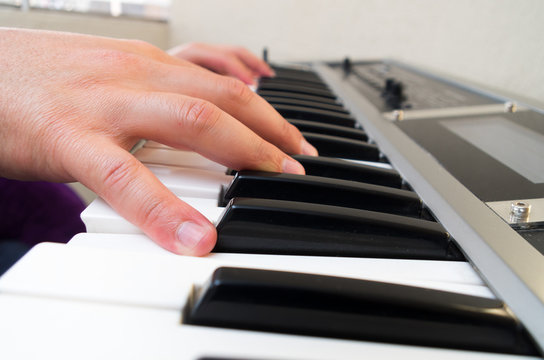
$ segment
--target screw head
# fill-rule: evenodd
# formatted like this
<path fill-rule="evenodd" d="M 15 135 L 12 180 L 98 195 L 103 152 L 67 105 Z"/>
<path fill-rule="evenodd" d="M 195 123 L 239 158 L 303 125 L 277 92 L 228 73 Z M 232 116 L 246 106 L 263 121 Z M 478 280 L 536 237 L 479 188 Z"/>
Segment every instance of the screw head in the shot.
<path fill-rule="evenodd" d="M 394 110 L 392 113 L 392 117 L 394 121 L 402 121 L 404 118 L 404 112 L 401 110 Z"/>
<path fill-rule="evenodd" d="M 516 112 L 517 108 L 516 103 L 515 103 L 511 101 L 508 101 L 504 103 L 504 110 L 505 112 L 509 112 L 511 113 Z"/>
<path fill-rule="evenodd" d="M 511 215 L 511 219 L 517 222 L 521 222 L 527 220 L 529 216 L 531 208 L 531 206 L 528 202 L 522 201 L 518 201 L 516 202 L 512 202 L 511 205 L 511 209 L 510 213 Z"/>

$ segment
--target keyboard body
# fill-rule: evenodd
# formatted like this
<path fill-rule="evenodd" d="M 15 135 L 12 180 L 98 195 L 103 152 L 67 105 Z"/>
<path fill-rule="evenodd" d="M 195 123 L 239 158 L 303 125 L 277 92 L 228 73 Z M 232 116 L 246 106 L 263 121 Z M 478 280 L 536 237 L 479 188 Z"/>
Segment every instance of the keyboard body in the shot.
<path fill-rule="evenodd" d="M 379 149 L 381 156 L 380 162 L 354 160 L 368 165 L 397 171 L 402 177 L 404 185 L 421 198 L 427 210 L 452 236 L 467 261 L 456 261 L 229 253 L 213 253 L 203 258 L 176 256 L 159 247 L 132 225 L 121 218 L 99 198 L 83 214 L 88 233 L 76 235 L 67 245 L 43 243 L 37 246 L 0 279 L 0 336 L 5 344 L 0 352 L 16 359 L 44 357 L 67 358 L 119 358 L 287 360 L 384 358 L 433 359 L 508 359 L 533 357 L 386 342 L 352 340 L 192 325 L 183 322 L 183 313 L 192 292 L 206 282 L 217 268 L 224 266 L 297 272 L 370 280 L 451 292 L 504 301 L 526 329 L 541 351 L 544 346 L 544 262 L 539 241 L 541 222 L 538 217 L 540 200 L 544 195 L 538 176 L 530 181 L 511 189 L 519 177 L 514 175 L 532 170 L 518 170 L 487 147 L 462 136 L 456 121 L 491 119 L 499 123 L 522 118 L 517 124 L 533 131 L 533 135 L 520 135 L 520 141 L 542 137 L 541 110 L 492 93 L 455 83 L 395 62 L 374 61 L 353 63 L 347 59 L 339 64 L 312 63 L 287 66 L 291 69 L 311 71 L 319 76 L 338 97 L 340 104 Z M 218 189 L 233 180 L 226 168 L 192 153 L 174 150 L 150 141 L 134 153 L 174 193 L 194 206 L 212 221 L 218 222 L 225 212 L 217 204 Z M 481 190 L 476 182 L 464 176 L 479 166 L 477 161 L 469 167 L 457 167 L 417 128 L 434 127 L 436 123 L 482 152 L 484 163 L 491 159 L 507 169 L 501 173 L 508 186 Z M 533 219 L 503 219 L 497 210 L 500 203 L 532 202 Z M 459 153 L 458 162 L 469 162 L 465 153 Z M 533 168 L 540 166 L 538 153 L 533 160 Z M 291 111 L 290 105 L 282 105 L 285 111 Z M 327 104 L 327 112 L 336 105 Z"/>

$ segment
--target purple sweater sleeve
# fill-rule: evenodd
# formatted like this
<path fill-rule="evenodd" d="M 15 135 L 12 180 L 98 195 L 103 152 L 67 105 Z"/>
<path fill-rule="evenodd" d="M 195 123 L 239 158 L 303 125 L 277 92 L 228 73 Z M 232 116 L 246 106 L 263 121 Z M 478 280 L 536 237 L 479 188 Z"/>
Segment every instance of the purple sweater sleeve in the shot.
<path fill-rule="evenodd" d="M 31 246 L 43 241 L 54 242 L 66 242 L 77 233 L 86 231 L 80 218 L 80 214 L 86 206 L 73 190 L 65 184 L 42 182 L 29 182 L 12 180 L 0 178 L 0 240 L 5 239 L 17 240 Z"/>

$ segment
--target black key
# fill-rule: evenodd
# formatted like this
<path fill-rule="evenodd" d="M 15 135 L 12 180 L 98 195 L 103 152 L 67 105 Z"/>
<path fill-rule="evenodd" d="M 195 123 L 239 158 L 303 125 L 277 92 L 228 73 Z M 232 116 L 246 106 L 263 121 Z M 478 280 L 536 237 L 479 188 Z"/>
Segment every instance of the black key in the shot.
<path fill-rule="evenodd" d="M 539 355 L 521 324 L 516 320 L 503 302 L 498 300 L 409 286 L 339 277 L 276 271 L 225 267 L 217 269 L 203 287 L 195 289 L 191 295 L 188 305 L 184 310 L 183 321 L 188 324 L 301 335 L 383 342 L 524 355 Z"/>
<path fill-rule="evenodd" d="M 362 130 L 358 129 L 319 122 L 295 119 L 289 119 L 288 117 L 287 121 L 298 128 L 301 131 L 335 136 L 363 141 L 367 141 L 368 137 L 366 133 Z"/>
<path fill-rule="evenodd" d="M 349 161 L 333 158 L 321 156 L 294 155 L 293 157 L 304 166 L 307 175 L 319 176 L 340 179 L 349 180 L 398 188 L 402 188 L 402 178 L 395 170 L 378 168 L 377 167 L 354 163 Z"/>
<path fill-rule="evenodd" d="M 283 67 L 272 66 L 272 68 L 276 74 L 276 76 L 283 77 L 303 79 L 311 80 L 316 81 L 322 81 L 320 77 L 313 71 L 309 70 L 304 70 L 291 68 Z"/>
<path fill-rule="evenodd" d="M 312 108 L 332 111 L 344 114 L 349 114 L 349 112 L 345 110 L 343 106 L 335 104 L 336 105 L 329 104 L 325 104 L 321 102 L 312 101 L 296 99 L 291 98 L 273 97 L 267 97 L 264 99 L 272 105 L 289 105 L 300 106 L 308 108 Z"/>
<path fill-rule="evenodd" d="M 321 82 L 308 81 L 300 79 L 295 79 L 283 77 L 277 77 L 272 78 L 259 78 L 258 88 L 265 85 L 269 84 L 284 85 L 299 85 L 316 89 L 327 90 L 325 91 L 330 91 L 329 87 L 325 83 L 320 81 Z"/>
<path fill-rule="evenodd" d="M 318 77 L 318 75 L 311 68 L 307 67 L 304 68 L 299 66 L 283 65 L 278 65 L 272 64 L 274 65 L 270 65 L 276 74 L 276 75 L 281 74 L 288 74 L 305 75 L 309 76 Z"/>
<path fill-rule="evenodd" d="M 305 132 L 301 132 L 307 141 L 317 149 L 320 155 L 325 156 L 368 161 L 380 162 L 380 153 L 378 147 L 363 141 L 341 138 L 341 137 Z"/>
<path fill-rule="evenodd" d="M 285 200 L 345 207 L 367 210 L 414 217 L 420 217 L 422 210 L 422 202 L 414 192 L 352 181 L 335 179 L 306 175 L 300 175 L 255 171 L 240 171 L 234 177 L 231 183 L 221 194 L 219 205 L 226 206 L 231 199 L 237 197 Z"/>
<path fill-rule="evenodd" d="M 329 256 L 396 258 L 455 260 L 463 259 L 461 255 L 448 234 L 440 224 L 434 222 L 402 216 L 349 208 L 326 205 L 277 200 L 240 198 L 235 198 L 230 202 L 217 226 L 218 238 L 214 251 L 218 252 Z"/>
<path fill-rule="evenodd" d="M 330 99 L 330 98 L 312 95 L 302 94 L 286 91 L 259 91 L 256 93 L 265 99 L 265 100 L 270 97 L 277 97 L 293 99 L 314 101 L 326 104 L 339 105 L 339 103 L 334 99 Z"/>
<path fill-rule="evenodd" d="M 336 97 L 330 90 L 316 89 L 311 87 L 307 87 L 300 85 L 284 85 L 268 84 L 264 84 L 257 89 L 257 94 L 261 91 L 284 91 L 310 95 L 319 96 L 332 99 L 336 99 Z"/>
<path fill-rule="evenodd" d="M 288 118 L 322 122 L 340 126 L 355 127 L 356 122 L 355 119 L 348 114 L 344 114 L 332 111 L 318 109 L 299 106 L 287 105 L 283 105 L 274 105 L 274 108 L 284 117 Z"/>
<path fill-rule="evenodd" d="M 266 77 L 262 77 L 259 79 L 259 83 L 263 82 L 272 83 L 276 82 L 279 83 L 297 83 L 303 85 L 315 86 L 321 88 L 325 89 L 329 89 L 328 85 L 319 78 L 315 79 L 310 77 L 298 77 L 280 76 L 276 75 L 276 76 L 272 78 Z"/>

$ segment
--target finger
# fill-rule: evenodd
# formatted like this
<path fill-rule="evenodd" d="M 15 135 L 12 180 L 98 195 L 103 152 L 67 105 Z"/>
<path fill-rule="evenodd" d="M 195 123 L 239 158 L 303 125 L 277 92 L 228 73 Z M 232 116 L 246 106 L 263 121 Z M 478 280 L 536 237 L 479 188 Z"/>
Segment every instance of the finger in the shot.
<path fill-rule="evenodd" d="M 188 147 L 214 161 L 235 169 L 250 169 L 277 172 L 285 172 L 299 174 L 304 174 L 304 169 L 300 164 L 273 145 L 264 140 L 240 122 L 211 103 L 200 99 L 175 94 L 161 93 L 148 93 L 138 96 L 129 96 L 132 100 L 129 104 L 127 111 L 127 118 L 131 122 L 125 126 L 131 126 L 131 131 L 136 137 L 145 135 L 149 138 L 174 147 L 182 146 Z"/>
<path fill-rule="evenodd" d="M 245 48 L 241 47 L 235 47 L 231 49 L 241 61 L 245 64 L 258 76 L 265 76 L 270 77 L 275 75 L 273 71 L 267 63 Z"/>
<path fill-rule="evenodd" d="M 178 47 L 169 50 L 169 53 L 179 58 L 180 57 L 220 74 L 233 76 L 238 78 L 248 84 L 254 84 L 254 75 L 252 69 L 247 67 L 245 63 L 243 62 L 231 51 L 228 48 L 196 43 Z"/>
<path fill-rule="evenodd" d="M 155 91 L 160 91 L 184 94 L 197 98 L 203 99 L 215 104 L 251 129 L 265 140 L 277 146 L 288 154 L 296 154 L 317 155 L 317 151 L 304 139 L 299 131 L 285 120 L 274 108 L 240 81 L 235 79 L 215 74 L 205 70 L 181 68 L 164 64 L 153 67 L 146 76 L 148 86 Z"/>
<path fill-rule="evenodd" d="M 171 193 L 155 176 L 130 154 L 109 141 L 102 138 L 95 137 L 90 141 L 81 141 L 78 148 L 66 163 L 74 176 L 104 199 L 122 216 L 140 228 L 158 244 L 168 250 L 178 254 L 195 255 L 200 256 L 209 253 L 214 247 L 217 235 L 214 226 L 202 215 Z"/>
<path fill-rule="evenodd" d="M 249 85 L 255 85 L 255 77 L 256 77 L 251 68 L 247 67 L 245 63 L 243 62 L 237 57 L 233 55 L 229 55 L 216 60 L 220 65 L 223 70 L 218 72 L 225 75 L 233 76 L 238 79 Z"/>

